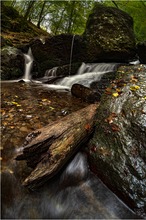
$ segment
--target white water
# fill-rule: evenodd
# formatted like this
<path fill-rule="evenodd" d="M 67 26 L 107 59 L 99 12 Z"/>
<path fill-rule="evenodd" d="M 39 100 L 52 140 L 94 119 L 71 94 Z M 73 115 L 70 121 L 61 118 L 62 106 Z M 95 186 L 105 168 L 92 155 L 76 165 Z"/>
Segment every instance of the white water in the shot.
<path fill-rule="evenodd" d="M 24 54 L 25 62 L 25 70 L 24 74 L 23 79 L 25 82 L 29 82 L 31 79 L 31 71 L 33 63 L 33 57 L 32 52 L 30 47 L 27 54 Z"/>
<path fill-rule="evenodd" d="M 86 63 L 88 64 L 83 63 L 82 64 L 78 70 L 77 74 L 72 76 L 64 77 L 64 78 L 59 80 L 54 84 L 45 84 L 44 86 L 50 89 L 59 90 L 70 90 L 73 84 L 78 83 L 85 86 L 90 87 L 91 83 L 95 82 L 100 81 L 103 75 L 116 70 L 118 64 L 116 63 Z M 48 74 L 53 74 L 54 69 L 51 69 L 51 72 Z M 46 74 L 45 75 L 46 77 Z"/>
<path fill-rule="evenodd" d="M 70 90 L 73 84 L 78 83 L 85 86 L 90 87 L 91 83 L 95 82 L 100 81 L 100 80 L 104 74 L 115 71 L 117 64 L 113 63 L 95 63 L 97 64 L 90 63 L 84 64 L 86 63 L 82 63 L 82 64 L 78 71 L 76 75 L 72 76 L 69 76 L 64 78 L 56 82 L 55 85 L 47 85 L 48 88 L 57 89 L 68 89 Z"/>
<path fill-rule="evenodd" d="M 56 76 L 56 74 L 58 67 L 54 67 L 54 68 L 47 70 L 46 69 L 45 76 L 43 77 Z"/>

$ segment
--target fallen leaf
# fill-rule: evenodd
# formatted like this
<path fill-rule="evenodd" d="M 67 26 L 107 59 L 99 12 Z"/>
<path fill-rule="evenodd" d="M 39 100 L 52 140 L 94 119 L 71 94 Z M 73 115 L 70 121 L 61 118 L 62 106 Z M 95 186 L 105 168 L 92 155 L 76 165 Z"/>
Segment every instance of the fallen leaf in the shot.
<path fill-rule="evenodd" d="M 138 81 L 137 77 L 136 77 L 132 75 L 131 78 L 130 82 L 137 82 Z"/>
<path fill-rule="evenodd" d="M 86 124 L 85 127 L 85 128 L 88 132 L 91 128 L 90 124 Z"/>
<path fill-rule="evenodd" d="M 111 126 L 112 130 L 115 132 L 120 131 L 120 129 L 118 125 L 112 123 Z"/>
<path fill-rule="evenodd" d="M 119 93 L 115 92 L 112 94 L 112 96 L 117 97 L 119 96 Z"/>
<path fill-rule="evenodd" d="M 130 89 L 131 91 L 135 91 L 140 89 L 140 86 L 134 85 L 135 86 L 131 86 Z"/>
<path fill-rule="evenodd" d="M 104 120 L 110 124 L 113 123 L 114 118 L 118 117 L 117 116 L 116 113 L 111 113 L 107 119 Z"/>

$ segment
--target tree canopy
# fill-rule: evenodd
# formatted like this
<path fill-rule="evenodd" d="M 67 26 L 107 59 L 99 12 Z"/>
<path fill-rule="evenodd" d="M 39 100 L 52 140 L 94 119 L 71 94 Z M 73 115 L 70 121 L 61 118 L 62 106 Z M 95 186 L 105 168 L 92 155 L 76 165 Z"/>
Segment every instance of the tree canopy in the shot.
<path fill-rule="evenodd" d="M 54 35 L 63 33 L 80 34 L 84 33 L 86 22 L 91 11 L 94 6 L 95 2 L 99 2 L 99 4 L 103 4 L 109 6 L 116 7 L 126 12 L 132 16 L 134 21 L 134 28 L 137 41 L 146 40 L 146 0 L 133 1 L 129 0 L 121 1 L 116 1 L 108 0 L 110 1 L 102 0 L 86 0 L 82 1 L 76 0 L 77 1 L 70 0 L 62 1 L 56 0 L 58 1 L 48 0 L 33 0 L 35 1 L 29 0 L 24 1 L 18 0 L 13 0 L 9 1 L 3 1 L 3 5 L 4 4 L 14 7 L 26 20 L 28 20 L 37 25 L 38 28 L 42 28 Z"/>

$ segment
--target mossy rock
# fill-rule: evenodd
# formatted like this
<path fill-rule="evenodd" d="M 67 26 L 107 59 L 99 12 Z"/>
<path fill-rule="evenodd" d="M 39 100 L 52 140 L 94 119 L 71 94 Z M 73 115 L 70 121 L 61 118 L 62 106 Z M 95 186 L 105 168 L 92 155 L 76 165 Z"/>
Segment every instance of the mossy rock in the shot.
<path fill-rule="evenodd" d="M 96 124 L 96 129 L 94 135 L 89 144 L 88 149 L 90 164 L 93 171 L 96 172 L 105 183 L 132 208 L 141 209 L 146 212 L 146 161 L 146 156 L 145 152 L 146 146 L 146 101 L 145 103 L 146 95 L 146 81 L 145 74 L 146 70 L 144 65 L 138 65 L 136 66 L 122 66 L 118 69 L 117 76 L 113 83 L 106 90 L 103 96 L 95 118 Z"/>
<path fill-rule="evenodd" d="M 94 61 L 105 60 L 103 61 L 127 62 L 135 56 L 136 52 L 135 43 L 135 39 L 133 27 L 133 21 L 131 17 L 126 13 L 117 8 L 102 6 L 103 5 L 96 4 L 91 14 L 90 14 L 87 22 L 85 31 L 83 35 L 87 46 L 87 54 L 90 60 Z"/>

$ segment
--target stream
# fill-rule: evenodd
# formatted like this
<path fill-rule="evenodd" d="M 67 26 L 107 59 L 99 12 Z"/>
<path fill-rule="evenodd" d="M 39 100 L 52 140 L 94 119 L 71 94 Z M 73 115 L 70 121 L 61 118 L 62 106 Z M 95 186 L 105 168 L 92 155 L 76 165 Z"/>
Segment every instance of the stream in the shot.
<path fill-rule="evenodd" d="M 22 186 L 22 181 L 28 176 L 31 171 L 31 169 L 27 167 L 24 161 L 15 161 L 15 157 L 19 152 L 27 134 L 50 123 L 84 107 L 86 107 L 88 104 L 70 95 L 70 91 L 62 90 L 61 91 L 51 90 L 46 86 L 31 81 L 27 83 L 23 82 L 2 82 L 1 87 L 1 95 L 2 99 L 1 110 L 2 119 L 1 128 L 2 133 L 1 160 L 2 167 L 1 171 L 2 181 L 2 219 L 59 219 L 63 218 L 74 219 L 124 219 L 122 218 L 133 219 L 138 217 L 114 194 L 89 170 L 87 158 L 85 153 L 81 151 L 76 154 L 61 171 L 53 179 L 48 181 L 44 186 L 34 191 L 30 191 L 26 188 Z"/>

